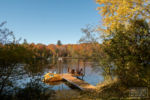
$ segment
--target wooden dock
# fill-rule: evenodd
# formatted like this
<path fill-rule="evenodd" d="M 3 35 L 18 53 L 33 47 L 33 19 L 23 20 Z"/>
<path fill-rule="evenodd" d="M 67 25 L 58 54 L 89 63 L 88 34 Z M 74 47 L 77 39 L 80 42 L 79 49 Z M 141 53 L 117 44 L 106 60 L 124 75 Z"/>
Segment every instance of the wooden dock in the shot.
<path fill-rule="evenodd" d="M 77 87 L 82 90 L 95 90 L 96 88 L 96 87 L 84 81 L 72 76 L 71 74 L 65 73 L 67 74 L 63 74 L 63 79 L 67 81 L 71 84 Z"/>

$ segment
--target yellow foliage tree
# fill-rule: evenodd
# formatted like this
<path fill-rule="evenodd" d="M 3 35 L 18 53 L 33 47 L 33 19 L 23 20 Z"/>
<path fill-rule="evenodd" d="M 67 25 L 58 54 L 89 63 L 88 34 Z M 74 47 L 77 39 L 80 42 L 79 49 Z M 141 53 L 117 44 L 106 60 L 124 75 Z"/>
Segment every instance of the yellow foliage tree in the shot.
<path fill-rule="evenodd" d="M 107 28 L 104 28 L 108 31 L 105 33 L 110 34 L 110 32 L 107 32 L 111 30 L 112 30 L 117 27 L 119 27 L 119 25 L 123 23 L 127 23 L 130 19 L 141 18 L 145 19 L 150 22 L 150 0 L 96 0 L 96 3 L 101 4 L 99 5 L 101 6 L 96 9 L 100 11 L 99 13 L 102 15 L 103 19 L 103 25 Z"/>

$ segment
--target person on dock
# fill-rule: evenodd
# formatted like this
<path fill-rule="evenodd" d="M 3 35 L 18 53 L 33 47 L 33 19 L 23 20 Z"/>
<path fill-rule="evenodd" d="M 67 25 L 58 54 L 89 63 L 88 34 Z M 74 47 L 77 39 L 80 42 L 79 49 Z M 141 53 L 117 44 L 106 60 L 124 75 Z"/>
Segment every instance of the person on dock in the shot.
<path fill-rule="evenodd" d="M 83 69 L 81 68 L 78 74 L 81 75 L 83 75 Z"/>
<path fill-rule="evenodd" d="M 71 71 L 71 74 L 75 74 L 75 70 L 73 68 Z"/>

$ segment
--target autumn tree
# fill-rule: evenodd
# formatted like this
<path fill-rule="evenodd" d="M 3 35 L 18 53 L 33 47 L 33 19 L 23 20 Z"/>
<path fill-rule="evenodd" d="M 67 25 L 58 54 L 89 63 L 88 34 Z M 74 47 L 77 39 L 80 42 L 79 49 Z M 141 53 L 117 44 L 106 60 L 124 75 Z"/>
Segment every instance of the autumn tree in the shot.
<path fill-rule="evenodd" d="M 150 22 L 150 0 L 96 0 L 96 2 L 101 6 L 97 8 L 100 12 L 100 13 L 103 18 L 103 25 L 105 26 L 105 30 L 107 34 L 111 34 L 113 32 L 109 32 L 111 31 L 115 28 L 120 26 L 120 24 L 124 24 L 129 22 L 129 20 L 134 19 L 141 18 L 146 20 L 146 21 Z"/>

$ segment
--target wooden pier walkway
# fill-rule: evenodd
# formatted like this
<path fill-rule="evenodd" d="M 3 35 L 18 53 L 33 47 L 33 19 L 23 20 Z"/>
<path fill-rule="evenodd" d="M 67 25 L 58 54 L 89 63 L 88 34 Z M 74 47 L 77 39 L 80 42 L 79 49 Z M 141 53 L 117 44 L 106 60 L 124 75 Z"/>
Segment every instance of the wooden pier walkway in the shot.
<path fill-rule="evenodd" d="M 67 74 L 63 74 L 63 79 L 67 81 L 71 84 L 77 87 L 82 90 L 95 90 L 96 88 L 96 87 L 84 81 L 72 76 L 71 74 L 65 73 Z"/>

